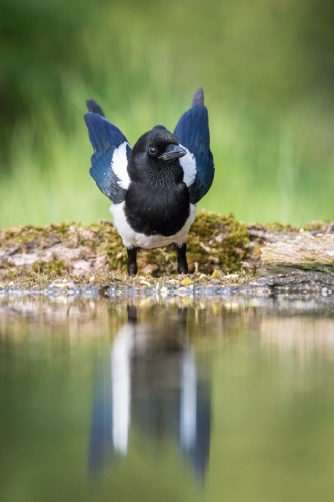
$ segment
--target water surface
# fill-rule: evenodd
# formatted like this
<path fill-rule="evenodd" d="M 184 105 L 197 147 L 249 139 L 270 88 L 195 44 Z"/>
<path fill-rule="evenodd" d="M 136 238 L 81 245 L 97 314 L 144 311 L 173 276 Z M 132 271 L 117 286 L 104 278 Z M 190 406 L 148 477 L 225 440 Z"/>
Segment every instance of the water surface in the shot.
<path fill-rule="evenodd" d="M 334 330 L 333 301 L 328 297 L 284 297 L 255 299 L 242 297 L 189 299 L 185 298 L 125 300 L 89 299 L 62 297 L 48 299 L 28 296 L 21 298 L 2 296 L 0 300 L 0 499 L 7 502 L 100 501 L 197 501 L 295 501 L 334 500 Z"/>

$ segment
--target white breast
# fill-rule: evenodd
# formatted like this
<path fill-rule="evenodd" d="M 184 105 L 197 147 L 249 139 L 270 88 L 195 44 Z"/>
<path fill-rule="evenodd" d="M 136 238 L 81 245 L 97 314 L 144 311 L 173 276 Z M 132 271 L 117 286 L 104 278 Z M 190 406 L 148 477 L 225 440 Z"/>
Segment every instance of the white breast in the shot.
<path fill-rule="evenodd" d="M 190 203 L 190 212 L 189 216 L 181 230 L 174 235 L 167 237 L 160 235 L 147 236 L 144 234 L 136 232 L 132 229 L 127 221 L 124 210 L 125 202 L 118 204 L 111 204 L 110 211 L 114 219 L 114 224 L 122 238 L 124 245 L 128 248 L 139 247 L 145 249 L 149 249 L 166 246 L 172 243 L 174 243 L 180 246 L 185 242 L 186 242 L 190 227 L 195 218 L 196 210 L 196 205 Z"/>

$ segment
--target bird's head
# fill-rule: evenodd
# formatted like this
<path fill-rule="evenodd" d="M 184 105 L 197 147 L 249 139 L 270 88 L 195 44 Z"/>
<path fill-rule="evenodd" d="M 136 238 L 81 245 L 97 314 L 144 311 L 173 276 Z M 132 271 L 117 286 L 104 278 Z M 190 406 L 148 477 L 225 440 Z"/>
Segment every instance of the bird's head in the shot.
<path fill-rule="evenodd" d="M 146 181 L 161 180 L 163 183 L 165 180 L 176 181 L 182 180 L 183 172 L 178 159 L 186 155 L 187 151 L 180 145 L 175 136 L 162 126 L 156 126 L 155 128 L 141 136 L 133 147 L 129 161 L 128 170 L 130 178 L 134 181 Z"/>

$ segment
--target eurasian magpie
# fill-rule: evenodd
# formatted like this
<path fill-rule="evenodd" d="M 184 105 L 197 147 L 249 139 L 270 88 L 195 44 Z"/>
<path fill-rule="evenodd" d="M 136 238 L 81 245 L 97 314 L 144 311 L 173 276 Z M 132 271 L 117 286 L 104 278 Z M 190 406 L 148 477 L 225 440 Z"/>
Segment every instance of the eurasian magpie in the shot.
<path fill-rule="evenodd" d="M 127 250 L 128 258 L 127 267 L 130 277 L 137 274 L 137 252 L 139 248 L 150 249 L 175 244 L 178 264 L 178 273 L 187 274 L 186 241 L 190 227 L 195 218 L 196 204 L 208 191 L 213 181 L 214 173 L 213 157 L 210 148 L 210 140 L 207 109 L 204 105 L 203 88 L 198 88 L 194 95 L 191 108 L 180 119 L 173 134 L 160 124 L 141 136 L 132 149 L 122 132 L 114 125 L 106 119 L 100 106 L 93 100 L 86 101 L 89 113 L 84 115 L 94 153 L 91 159 L 90 173 L 99 188 L 112 202 L 110 210 L 114 218 L 114 223 Z"/>

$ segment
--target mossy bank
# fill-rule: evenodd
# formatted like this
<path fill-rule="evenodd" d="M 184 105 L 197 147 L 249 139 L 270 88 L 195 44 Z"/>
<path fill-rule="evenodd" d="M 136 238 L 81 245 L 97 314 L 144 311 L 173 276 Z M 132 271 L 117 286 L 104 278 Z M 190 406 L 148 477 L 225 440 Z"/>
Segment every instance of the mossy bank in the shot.
<path fill-rule="evenodd" d="M 99 284 L 105 284 L 112 280 L 127 283 L 126 266 L 127 254 L 117 230 L 110 221 L 102 221 L 96 224 L 86 225 L 71 223 L 54 224 L 46 227 L 17 226 L 4 230 L 0 230 L 0 282 L 14 282 L 15 286 L 24 286 L 36 284 L 47 284 L 58 278 L 65 278 L 80 282 L 95 282 Z M 192 281 L 197 282 L 217 280 L 230 282 L 243 283 L 256 275 L 263 245 L 290 238 L 294 239 L 298 235 L 299 229 L 278 224 L 264 225 L 257 224 L 248 226 L 236 220 L 232 214 L 225 216 L 201 210 L 192 226 L 187 241 L 189 270 L 193 274 Z M 149 280 L 172 280 L 176 272 L 176 258 L 174 248 L 169 247 L 140 252 L 138 257 L 139 277 L 130 281 L 142 281 L 144 275 Z M 327 222 L 308 225 L 308 230 L 314 233 L 332 231 L 332 226 Z"/>

